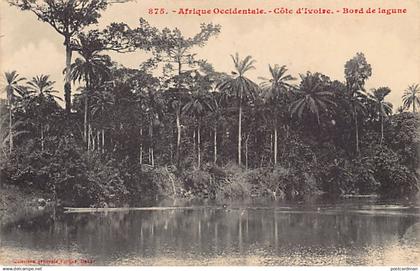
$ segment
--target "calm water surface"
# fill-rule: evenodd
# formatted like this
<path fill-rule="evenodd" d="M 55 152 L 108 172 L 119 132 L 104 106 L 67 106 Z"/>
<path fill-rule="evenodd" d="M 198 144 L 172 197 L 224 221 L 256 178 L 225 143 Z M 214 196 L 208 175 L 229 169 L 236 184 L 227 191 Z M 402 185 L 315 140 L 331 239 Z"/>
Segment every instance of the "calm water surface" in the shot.
<path fill-rule="evenodd" d="M 15 223 L 1 226 L 0 264 L 11 264 L 18 259 L 86 259 L 93 260 L 95 265 L 420 265 L 420 208 L 418 204 L 386 204 L 363 200 L 347 200 L 335 204 L 315 203 L 309 205 L 295 204 L 280 204 L 230 203 L 227 208 L 217 205 L 198 206 L 188 209 L 143 211 L 137 210 L 127 210 L 115 212 L 69 213 L 46 212 L 31 218 L 26 217 Z"/>

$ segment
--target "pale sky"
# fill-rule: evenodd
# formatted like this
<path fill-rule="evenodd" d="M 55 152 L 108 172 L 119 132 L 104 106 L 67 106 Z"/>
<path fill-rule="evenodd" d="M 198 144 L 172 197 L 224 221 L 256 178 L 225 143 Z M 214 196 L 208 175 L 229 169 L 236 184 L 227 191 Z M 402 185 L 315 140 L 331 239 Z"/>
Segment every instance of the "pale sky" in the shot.
<path fill-rule="evenodd" d="M 401 96 L 408 85 L 420 82 L 420 0 L 280 0 L 139 0 L 129 3 L 112 5 L 105 11 L 97 27 L 102 28 L 112 22 L 124 22 L 135 28 L 140 17 L 144 17 L 151 25 L 159 27 L 178 27 L 187 37 L 199 31 L 199 25 L 203 22 L 213 22 L 221 25 L 222 29 L 219 36 L 210 40 L 206 46 L 197 50 L 198 57 L 208 60 L 218 71 L 230 73 L 233 65 L 229 55 L 237 52 L 242 56 L 251 55 L 257 61 L 255 70 L 249 72 L 248 76 L 257 81 L 259 76 L 268 77 L 268 64 L 287 65 L 291 74 L 296 76 L 307 71 L 320 72 L 340 81 L 344 81 L 344 64 L 358 52 L 363 52 L 372 66 L 373 74 L 366 84 L 367 89 L 387 86 L 393 89 L 387 100 L 393 103 L 395 108 L 401 105 Z M 47 24 L 37 20 L 34 14 L 22 11 L 8 5 L 5 0 L 0 0 L 0 45 L 0 72 L 16 70 L 27 78 L 40 74 L 50 74 L 52 79 L 57 82 L 56 86 L 62 93 L 65 55 L 62 37 Z M 265 15 L 261 16 L 221 15 L 186 16 L 176 15 L 171 12 L 167 15 L 148 15 L 147 10 L 152 7 L 166 7 L 169 11 L 179 8 L 221 8 L 234 7 L 271 9 L 275 7 L 302 8 L 331 8 L 335 10 L 345 8 L 407 8 L 407 14 L 393 15 L 373 14 L 346 15 L 342 14 L 326 15 Z M 131 54 L 110 54 L 114 60 L 128 67 L 137 68 L 145 56 L 142 51 Z"/>

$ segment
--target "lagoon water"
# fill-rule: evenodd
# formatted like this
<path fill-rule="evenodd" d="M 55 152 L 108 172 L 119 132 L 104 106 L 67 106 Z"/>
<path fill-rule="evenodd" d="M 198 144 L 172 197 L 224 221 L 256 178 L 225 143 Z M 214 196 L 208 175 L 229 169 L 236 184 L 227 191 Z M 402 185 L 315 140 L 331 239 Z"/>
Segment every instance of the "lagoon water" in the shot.
<path fill-rule="evenodd" d="M 226 207 L 206 203 L 198 205 L 188 204 L 189 208 L 153 210 L 126 210 L 101 212 L 75 213 L 42 212 L 35 216 L 26 215 L 16 222 L 3 225 L 1 229 L 0 264 L 11 265 L 22 263 L 26 260 L 39 261 L 51 261 L 60 264 L 66 263 L 102 265 L 405 265 L 420 265 L 420 208 L 418 204 L 396 204 L 382 203 L 364 199 L 353 199 L 332 203 L 291 204 L 283 203 L 228 203 Z M 160 204 L 165 206 L 182 205 L 176 202 Z"/>

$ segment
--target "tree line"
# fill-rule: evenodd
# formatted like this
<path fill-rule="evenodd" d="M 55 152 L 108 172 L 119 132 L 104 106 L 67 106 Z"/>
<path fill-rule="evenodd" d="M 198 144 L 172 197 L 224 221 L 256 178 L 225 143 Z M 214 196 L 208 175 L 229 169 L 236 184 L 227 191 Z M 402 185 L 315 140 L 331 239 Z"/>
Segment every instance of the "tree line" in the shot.
<path fill-rule="evenodd" d="M 51 159 L 72 149 L 78 149 L 77 158 L 88 156 L 80 164 L 99 163 L 106 168 L 110 160 L 118 164 L 110 166 L 105 171 L 118 167 L 119 185 L 125 188 L 129 187 L 124 176 L 126 168 L 137 167 L 144 173 L 146 163 L 149 171 L 166 166 L 165 184 L 169 178 L 175 195 L 177 190 L 174 177 L 181 190 L 192 190 L 189 180 L 196 184 L 204 180 L 186 175 L 199 171 L 210 173 L 207 179 L 226 178 L 227 167 L 234 161 L 237 166 L 246 170 L 268 168 L 261 176 L 279 168 L 284 169 L 265 190 L 302 193 L 314 179 L 320 190 L 337 193 L 384 191 L 389 194 L 409 194 L 417 189 L 417 141 L 416 128 L 420 89 L 418 84 L 411 85 L 403 92 L 403 106 L 393 113 L 393 105 L 385 100 L 392 90 L 384 85 L 367 91 L 364 84 L 372 74 L 372 69 L 363 53 L 358 53 L 344 64 L 345 82 L 340 82 L 318 72 L 305 72 L 296 77 L 290 73 L 285 65 L 278 64 L 268 65 L 267 77 L 260 77 L 258 83 L 247 77 L 249 71 L 255 69 L 255 61 L 250 55 L 242 58 L 237 53 L 231 56 L 232 70 L 230 74 L 216 71 L 210 63 L 193 53 L 194 48 L 206 46 L 207 41 L 221 33 L 221 26 L 210 23 L 200 25 L 200 31 L 191 37 L 185 37 L 178 28 L 157 29 L 141 18 L 138 27 L 134 29 L 123 23 L 113 23 L 102 30 L 84 30 L 87 26 L 97 23 L 101 12 L 111 3 L 107 1 L 8 1 L 11 5 L 33 12 L 41 20 L 51 25 L 64 39 L 66 58 L 64 95 L 65 109 L 61 108 L 55 83 L 44 73 L 27 80 L 15 71 L 5 73 L 7 100 L 2 112 L 2 147 L 3 155 L 10 163 L 3 167 L 2 174 L 9 179 L 20 179 L 22 183 L 35 173 L 29 161 L 24 173 L 14 163 L 22 162 L 22 154 L 47 155 Z M 113 61 L 107 53 L 112 50 L 122 53 L 137 50 L 147 51 L 152 56 L 136 69 L 127 68 Z M 297 174 L 296 178 L 305 180 L 302 185 L 286 184 L 291 177 L 286 174 Z M 51 179 L 54 174 L 69 178 L 74 173 L 51 173 L 49 168 L 45 174 Z M 47 189 L 56 189 L 57 183 L 52 181 Z M 207 184 L 195 190 L 211 190 Z M 72 96 L 72 85 L 79 87 Z M 169 164 L 174 171 L 175 177 L 170 175 Z M 253 176 L 249 183 L 260 177 Z M 74 51 L 77 57 L 73 60 Z"/>

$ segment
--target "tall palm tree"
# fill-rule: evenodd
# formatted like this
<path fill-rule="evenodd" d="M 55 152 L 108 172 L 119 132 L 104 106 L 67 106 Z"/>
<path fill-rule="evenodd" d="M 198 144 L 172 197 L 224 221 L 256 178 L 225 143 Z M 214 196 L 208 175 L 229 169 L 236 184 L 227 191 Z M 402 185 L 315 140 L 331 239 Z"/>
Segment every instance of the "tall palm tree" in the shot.
<path fill-rule="evenodd" d="M 45 124 L 46 120 L 44 119 L 48 116 L 45 116 L 46 112 L 45 112 L 48 106 L 51 102 L 54 103 L 56 99 L 59 100 L 63 100 L 55 94 L 59 92 L 54 89 L 55 82 L 50 80 L 49 75 L 40 75 L 32 78 L 32 80 L 28 82 L 28 89 L 27 93 L 31 98 L 31 102 L 34 103 L 37 111 L 37 115 L 38 121 L 40 125 L 41 143 L 41 148 L 43 152 L 44 148 L 44 136 Z"/>
<path fill-rule="evenodd" d="M 377 89 L 373 89 L 373 94 L 371 97 L 375 103 L 376 106 L 376 110 L 380 117 L 381 128 L 381 132 L 380 145 L 382 145 L 384 137 L 384 117 L 386 117 L 392 114 L 392 107 L 393 107 L 391 103 L 384 101 L 385 97 L 392 91 L 387 87 L 382 87 Z"/>
<path fill-rule="evenodd" d="M 194 92 L 191 96 L 189 101 L 185 104 L 182 110 L 187 114 L 193 115 L 196 120 L 197 124 L 197 167 L 200 168 L 201 166 L 201 125 L 202 119 L 205 115 L 207 111 L 211 110 L 211 99 L 208 92 L 203 90 L 199 90 Z"/>
<path fill-rule="evenodd" d="M 359 143 L 359 125 L 358 121 L 359 117 L 359 112 L 363 113 L 365 104 L 364 103 L 364 99 L 365 101 L 367 96 L 364 86 L 366 81 L 372 74 L 372 70 L 371 65 L 367 62 L 366 58 L 363 53 L 357 53 L 354 57 L 346 62 L 344 71 L 346 80 L 346 95 L 351 108 L 354 122 L 355 130 L 356 152 L 358 156 L 360 154 Z"/>
<path fill-rule="evenodd" d="M 402 95 L 403 103 L 404 107 L 407 109 L 412 106 L 413 110 L 413 113 L 416 113 L 416 107 L 420 105 L 420 89 L 419 84 L 412 84 L 406 89 L 403 96 Z"/>
<path fill-rule="evenodd" d="M 360 153 L 359 142 L 359 117 L 365 115 L 367 112 L 366 105 L 366 101 L 368 97 L 366 93 L 363 89 L 356 89 L 346 88 L 345 97 L 347 97 L 348 104 L 347 102 L 346 106 L 347 104 L 350 108 L 350 111 L 353 116 L 354 123 L 355 127 L 355 135 L 356 149 L 356 153 L 359 154 Z"/>
<path fill-rule="evenodd" d="M 24 130 L 16 131 L 18 126 L 19 126 L 24 122 L 20 121 L 13 122 L 12 129 L 0 129 L 0 147 L 4 155 L 7 156 L 6 150 L 4 149 L 9 148 L 9 154 L 10 152 L 10 147 L 9 143 L 11 138 L 12 138 L 12 140 L 19 136 L 19 135 L 28 133 L 28 131 Z M 5 116 L 0 117 L 0 127 L 2 127 L 6 125 L 6 123 L 9 123 L 7 115 L 3 115 Z M 10 134 L 10 131 L 12 131 L 12 134 Z"/>
<path fill-rule="evenodd" d="M 223 116 L 223 112 L 222 107 L 220 102 L 221 96 L 219 92 L 213 91 L 215 92 L 211 92 L 211 96 L 210 107 L 211 114 L 210 117 L 214 120 L 213 133 L 213 162 L 215 165 L 217 161 L 218 151 L 217 142 L 218 124 L 220 120 L 221 120 Z"/>
<path fill-rule="evenodd" d="M 11 71 L 13 72 L 5 72 L 5 76 L 6 82 L 5 90 L 7 97 L 8 104 L 9 110 L 9 134 L 8 132 L 9 137 L 8 142 L 9 140 L 9 152 L 11 155 L 13 148 L 13 115 L 12 117 L 13 111 L 13 106 L 16 95 L 17 94 L 18 94 L 23 97 L 25 91 L 23 86 L 20 84 L 25 80 L 27 79 L 24 78 L 19 76 L 19 74 L 15 71 Z"/>
<path fill-rule="evenodd" d="M 281 110 L 279 107 L 283 106 L 282 102 L 284 99 L 286 92 L 294 87 L 288 82 L 295 80 L 295 78 L 288 74 L 286 74 L 288 70 L 285 65 L 281 66 L 276 64 L 273 68 L 270 64 L 269 66 L 270 78 L 259 78 L 263 80 L 261 87 L 264 92 L 263 94 L 265 102 L 268 104 L 271 109 L 271 112 L 274 113 L 274 124 L 273 122 L 274 130 L 274 164 L 277 165 L 278 149 L 278 122 L 280 111 Z"/>
<path fill-rule="evenodd" d="M 155 165 L 154 153 L 155 139 L 154 131 L 157 126 L 161 125 L 161 121 L 163 117 L 164 107 L 164 100 L 161 91 L 157 90 L 152 87 L 147 87 L 137 94 L 138 98 L 136 102 L 140 103 L 142 114 L 145 118 L 148 123 L 149 137 L 150 141 L 149 146 L 149 162 L 152 167 L 156 166 Z M 141 162 L 142 160 L 142 151 L 143 147 L 141 144 L 140 157 Z M 142 137 L 143 129 L 141 128 L 140 132 Z"/>
<path fill-rule="evenodd" d="M 336 106 L 336 104 L 333 100 L 333 93 L 329 89 L 325 88 L 325 81 L 324 83 L 321 75 L 308 72 L 306 75 L 300 75 L 302 81 L 299 88 L 295 92 L 297 99 L 291 103 L 289 108 L 292 116 L 296 114 L 298 118 L 302 118 L 303 113 L 307 111 L 314 115 L 315 115 L 318 125 L 320 125 L 320 112 L 328 110 L 332 106 Z"/>
<path fill-rule="evenodd" d="M 217 88 L 223 91 L 233 93 L 237 100 L 238 104 L 238 164 L 241 165 L 241 160 L 242 126 L 242 116 L 243 104 L 244 100 L 249 99 L 254 99 L 257 92 L 258 92 L 259 86 L 251 80 L 245 77 L 245 73 L 250 70 L 255 69 L 254 64 L 255 62 L 250 55 L 241 60 L 236 52 L 235 56 L 231 55 L 234 65 L 235 69 L 236 70 L 232 72 L 232 76 L 218 84 Z"/>
<path fill-rule="evenodd" d="M 88 105 L 89 96 L 93 90 L 93 85 L 96 84 L 98 85 L 102 82 L 110 78 L 110 72 L 109 68 L 111 64 L 111 61 L 109 56 L 99 54 L 103 47 L 102 43 L 94 38 L 87 35 L 81 34 L 77 43 L 78 52 L 82 58 L 76 58 L 75 62 L 71 66 L 71 78 L 74 82 L 78 80 L 79 84 L 82 79 L 85 83 L 85 87 L 79 89 L 83 91 L 84 107 L 84 129 L 83 138 L 86 144 L 87 140 L 88 120 L 89 103 Z"/>
<path fill-rule="evenodd" d="M 97 150 L 101 150 L 103 154 L 105 150 L 105 123 L 107 122 L 106 118 L 107 113 L 109 109 L 114 103 L 115 98 L 113 94 L 105 87 L 103 90 L 94 92 L 91 97 L 92 101 L 90 108 L 90 112 L 93 120 L 96 120 L 97 124 L 97 137 L 96 135 Z M 89 133 L 93 142 L 95 142 L 91 125 L 89 125 Z M 95 149 L 95 144 L 92 144 L 93 149 Z M 101 134 L 101 140 L 98 139 Z"/>

